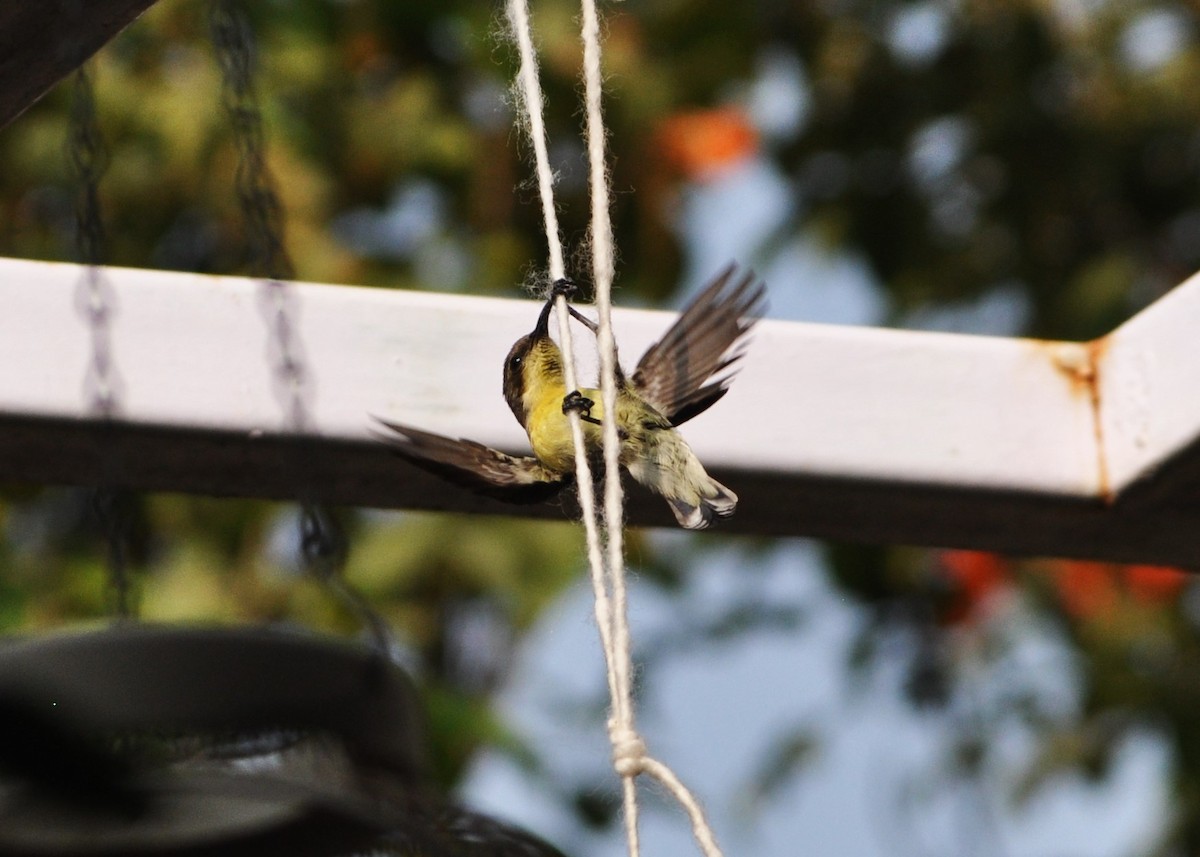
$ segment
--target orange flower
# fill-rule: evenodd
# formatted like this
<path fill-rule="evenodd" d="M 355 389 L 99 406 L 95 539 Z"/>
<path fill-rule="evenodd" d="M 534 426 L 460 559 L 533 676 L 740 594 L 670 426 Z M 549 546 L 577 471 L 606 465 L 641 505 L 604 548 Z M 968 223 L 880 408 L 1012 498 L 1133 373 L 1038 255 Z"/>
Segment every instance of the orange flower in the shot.
<path fill-rule="evenodd" d="M 1065 612 L 1076 618 L 1090 618 L 1112 612 L 1120 602 L 1114 565 L 1099 562 L 1068 560 L 1054 563 L 1054 582 Z"/>
<path fill-rule="evenodd" d="M 1176 568 L 1146 565 L 1133 565 L 1123 569 L 1122 573 L 1127 590 L 1132 597 L 1138 601 L 1159 603 L 1175 600 L 1188 581 L 1188 573 Z"/>
<path fill-rule="evenodd" d="M 955 595 L 941 617 L 948 624 L 958 624 L 972 615 L 977 607 L 991 592 L 1000 587 L 1007 581 L 1009 573 L 1007 562 L 998 555 L 986 552 L 965 550 L 947 550 L 940 554 L 940 564 L 955 590 Z"/>
<path fill-rule="evenodd" d="M 706 179 L 751 155 L 758 148 L 758 134 L 742 111 L 732 106 L 714 109 L 677 113 L 662 122 L 656 135 L 656 142 L 671 166 L 690 178 Z"/>

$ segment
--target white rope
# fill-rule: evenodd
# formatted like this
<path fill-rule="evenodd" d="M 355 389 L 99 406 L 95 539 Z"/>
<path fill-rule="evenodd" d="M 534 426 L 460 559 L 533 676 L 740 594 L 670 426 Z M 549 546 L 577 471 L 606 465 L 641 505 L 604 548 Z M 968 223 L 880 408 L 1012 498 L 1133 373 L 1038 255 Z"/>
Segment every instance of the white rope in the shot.
<path fill-rule="evenodd" d="M 525 130 L 534 148 L 537 174 L 549 254 L 549 275 L 552 282 L 561 279 L 565 273 L 562 244 L 553 194 L 554 175 L 550 168 L 543 115 L 544 100 L 540 84 L 536 53 L 533 43 L 527 0 L 508 0 L 507 13 L 519 49 L 520 63 L 516 82 L 513 88 L 519 107 L 524 108 L 518 112 L 525 124 Z M 573 372 L 573 360 L 568 356 L 566 361 Z M 564 341 L 564 351 L 570 356 L 570 350 Z"/>
<path fill-rule="evenodd" d="M 563 278 L 565 271 L 562 246 L 553 194 L 554 176 L 549 164 L 543 113 L 543 97 L 539 79 L 536 52 L 533 45 L 527 0 L 507 0 L 506 11 L 519 50 L 520 64 L 514 88 L 525 130 L 533 144 L 535 163 L 549 252 L 549 275 L 552 282 Z M 597 519 L 591 469 L 586 456 L 580 414 L 570 410 L 569 416 L 575 453 L 575 462 L 581 512 L 585 528 L 588 559 L 594 582 L 602 573 L 604 559 Z M 564 381 L 568 390 L 577 389 L 573 347 L 565 296 L 560 296 L 555 304 L 563 357 Z M 607 619 L 599 623 L 602 643 L 606 652 L 611 651 L 610 624 Z M 618 693 L 613 674 L 608 670 L 610 698 Z M 607 592 L 599 591 L 596 597 L 598 619 L 602 595 L 607 613 Z"/>
<path fill-rule="evenodd" d="M 705 857 L 721 857 L 721 852 L 697 800 L 668 766 L 649 756 L 636 728 L 632 697 L 631 641 L 628 621 L 623 544 L 623 494 L 619 470 L 620 446 L 617 423 L 616 350 L 611 321 L 611 289 L 616 258 L 609 213 L 609 178 L 605 160 L 599 20 L 595 0 L 582 0 L 586 128 L 591 198 L 591 254 L 598 320 L 597 345 L 599 349 L 605 471 L 604 549 L 598 531 L 591 473 L 583 445 L 582 426 L 577 412 L 570 413 L 581 508 L 586 532 L 596 618 L 604 651 L 612 709 L 608 725 L 615 769 L 622 778 L 627 839 L 631 857 L 640 855 L 635 777 L 644 772 L 658 780 L 680 803 L 689 817 L 697 844 Z M 508 0 L 507 9 L 521 56 L 517 91 L 533 146 L 550 256 L 551 280 L 563 277 L 562 250 L 553 198 L 553 174 L 549 167 L 542 110 L 543 104 L 526 0 Z M 556 306 L 564 358 L 564 379 L 568 390 L 577 389 L 566 299 L 560 296 Z"/>
<path fill-rule="evenodd" d="M 599 351 L 601 394 L 604 415 L 602 428 L 605 469 L 604 533 L 607 547 L 607 561 L 602 588 L 611 593 L 612 606 L 605 616 L 597 608 L 597 622 L 609 621 L 611 646 L 605 650 L 611 685 L 614 689 L 609 729 L 615 768 L 622 778 L 625 825 L 630 857 L 640 854 L 636 778 L 645 768 L 646 746 L 637 731 L 631 695 L 632 676 L 623 547 L 623 493 L 619 467 L 620 445 L 618 434 L 616 376 L 616 350 L 611 321 L 611 289 L 615 264 L 609 205 L 609 178 L 605 156 L 606 134 L 603 121 L 599 20 L 594 0 L 582 0 L 583 71 L 584 75 L 591 210 L 590 215 L 592 272 L 598 318 L 597 347 Z"/>

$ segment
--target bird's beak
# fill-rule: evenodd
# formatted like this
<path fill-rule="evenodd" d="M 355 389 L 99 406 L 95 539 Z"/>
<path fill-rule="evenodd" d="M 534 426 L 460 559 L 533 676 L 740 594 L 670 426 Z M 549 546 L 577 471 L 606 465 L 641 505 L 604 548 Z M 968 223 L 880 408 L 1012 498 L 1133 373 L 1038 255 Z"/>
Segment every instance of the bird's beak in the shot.
<path fill-rule="evenodd" d="M 540 314 L 532 335 L 536 339 L 541 339 L 549 336 L 549 316 L 554 306 L 555 298 L 553 295 L 547 301 Z"/>

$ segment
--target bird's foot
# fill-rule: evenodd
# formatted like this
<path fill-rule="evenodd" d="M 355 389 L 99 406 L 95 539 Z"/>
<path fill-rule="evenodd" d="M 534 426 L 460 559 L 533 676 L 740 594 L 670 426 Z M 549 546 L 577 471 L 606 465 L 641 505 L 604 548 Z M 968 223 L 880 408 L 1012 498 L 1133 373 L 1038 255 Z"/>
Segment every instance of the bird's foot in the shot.
<path fill-rule="evenodd" d="M 568 310 L 571 316 L 584 325 L 588 330 L 594 334 L 598 333 L 598 324 L 582 314 L 572 306 L 569 306 L 569 302 L 573 299 L 578 290 L 577 284 L 569 278 L 564 277 L 557 280 L 552 284 L 549 299 L 552 303 L 560 296 L 564 297 L 568 302 Z"/>
<path fill-rule="evenodd" d="M 597 425 L 601 425 L 600 420 L 592 417 L 590 412 L 595 403 L 592 399 L 584 397 L 579 390 L 573 390 L 563 398 L 562 409 L 564 414 L 568 414 L 573 411 L 577 412 L 582 420 Z"/>
<path fill-rule="evenodd" d="M 568 309 L 577 322 L 579 322 L 586 328 L 595 334 L 600 331 L 600 325 L 594 322 L 573 306 L 569 306 Z"/>
<path fill-rule="evenodd" d="M 563 414 L 567 414 L 572 411 L 579 412 L 581 416 L 590 416 L 590 411 L 596 402 L 583 396 L 579 390 L 574 390 L 565 395 L 562 405 Z"/>
<path fill-rule="evenodd" d="M 568 308 L 570 315 L 580 322 L 594 334 L 598 334 L 598 324 L 582 314 L 570 305 Z"/>
<path fill-rule="evenodd" d="M 571 278 L 563 277 L 554 281 L 551 287 L 550 298 L 555 299 L 560 296 L 565 297 L 569 302 L 579 289 L 577 285 Z"/>

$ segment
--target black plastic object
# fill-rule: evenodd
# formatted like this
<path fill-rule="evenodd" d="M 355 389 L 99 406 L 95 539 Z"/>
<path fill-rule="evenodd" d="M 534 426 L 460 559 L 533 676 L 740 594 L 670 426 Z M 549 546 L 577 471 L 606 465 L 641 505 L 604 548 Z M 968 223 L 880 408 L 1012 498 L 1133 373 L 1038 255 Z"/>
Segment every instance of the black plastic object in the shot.
<path fill-rule="evenodd" d="M 388 826 L 384 817 L 373 816 L 363 807 L 290 783 L 264 777 L 211 772 L 143 778 L 139 780 L 151 798 L 144 811 L 132 817 L 110 812 L 86 811 L 22 790 L 9 794 L 0 808 L 0 853 L 7 857 L 116 857 L 120 855 L 148 855 L 178 857 L 274 857 L 335 857 L 374 850 Z"/>
<path fill-rule="evenodd" d="M 287 729 L 329 733 L 340 737 L 353 755 L 395 773 L 414 778 L 421 774 L 420 729 L 416 695 L 406 675 L 379 653 L 309 635 L 263 629 L 187 628 L 132 625 L 82 633 L 67 633 L 0 645 L 0 699 L 13 694 L 27 700 L 39 700 L 65 722 L 86 725 L 89 731 L 108 734 L 172 729 L 212 734 Z"/>
<path fill-rule="evenodd" d="M 189 735 L 202 747 L 225 741 L 234 745 L 257 736 L 324 736 L 336 743 L 353 767 L 385 774 L 393 784 L 416 783 L 421 775 L 416 696 L 406 676 L 379 653 L 305 635 L 260 629 L 176 628 L 130 626 L 0 643 L 0 857 L 136 855 L 335 855 L 367 850 L 384 834 L 406 824 L 398 806 L 374 799 L 346 777 L 288 778 L 269 769 L 238 769 L 235 764 L 153 765 L 118 748 L 161 738 L 166 747 Z"/>

